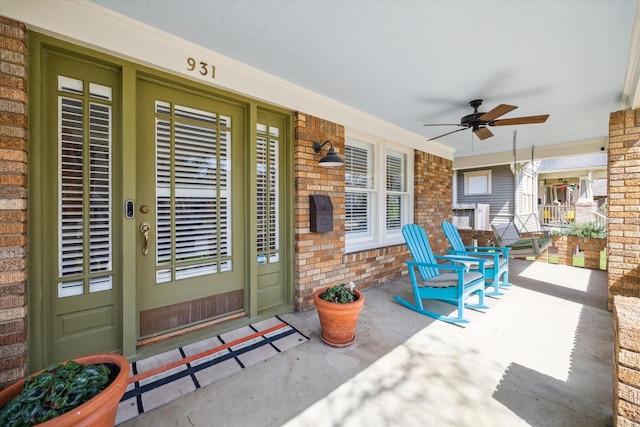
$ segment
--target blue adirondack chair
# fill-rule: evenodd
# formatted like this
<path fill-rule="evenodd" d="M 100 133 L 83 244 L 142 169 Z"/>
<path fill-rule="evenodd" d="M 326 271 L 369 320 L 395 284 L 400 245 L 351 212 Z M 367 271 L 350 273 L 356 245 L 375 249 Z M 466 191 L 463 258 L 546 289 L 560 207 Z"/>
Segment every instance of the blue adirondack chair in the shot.
<path fill-rule="evenodd" d="M 484 293 L 488 296 L 499 296 L 505 294 L 500 291 L 500 287 L 507 287 L 512 285 L 508 281 L 508 253 L 511 248 L 505 247 L 491 247 L 465 246 L 456 227 L 451 223 L 446 221 L 442 223 L 442 228 L 452 248 L 448 253 L 454 255 L 460 255 L 478 258 L 481 257 L 489 261 L 485 264 L 484 276 L 489 286 L 489 279 L 493 287 L 493 291 Z M 471 265 L 472 270 L 476 269 L 475 265 Z M 499 279 L 502 275 L 502 281 Z"/>
<path fill-rule="evenodd" d="M 414 304 L 398 296 L 394 296 L 395 300 L 404 306 L 419 313 L 444 321 L 454 323 L 468 323 L 464 316 L 464 308 L 483 309 L 489 308 L 484 303 L 484 290 L 485 286 L 484 271 L 485 260 L 476 260 L 480 270 L 471 272 L 461 261 L 469 261 L 470 257 L 458 256 L 437 256 L 433 254 L 423 227 L 413 224 L 403 226 L 402 232 L 413 259 L 406 262 L 415 299 Z M 440 300 L 457 306 L 457 317 L 447 316 L 423 309 L 423 300 Z M 479 304 L 465 304 L 465 300 L 475 293 L 479 296 Z M 438 259 L 447 263 L 437 263 Z"/>

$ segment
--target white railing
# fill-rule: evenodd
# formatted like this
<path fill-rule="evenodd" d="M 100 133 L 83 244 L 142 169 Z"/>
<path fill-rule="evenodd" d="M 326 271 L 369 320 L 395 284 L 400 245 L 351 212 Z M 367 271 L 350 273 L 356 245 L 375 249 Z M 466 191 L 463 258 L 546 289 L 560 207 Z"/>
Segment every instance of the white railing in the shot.
<path fill-rule="evenodd" d="M 576 219 L 575 210 L 575 206 L 567 205 L 545 205 L 539 207 L 539 216 L 542 226 L 547 230 L 560 232 L 564 234 L 568 233 L 570 225 L 574 223 Z M 607 216 L 596 210 L 593 210 L 591 217 L 591 222 L 595 223 L 595 225 L 604 227 L 606 230 L 607 220 Z"/>
<path fill-rule="evenodd" d="M 605 228 L 606 230 L 607 222 L 607 216 L 595 210 L 593 211 L 594 217 L 594 221 L 597 226 L 600 226 Z"/>
<path fill-rule="evenodd" d="M 540 207 L 539 219 L 542 224 L 557 225 L 567 225 L 575 220 L 575 207 L 568 205 L 545 205 Z"/>

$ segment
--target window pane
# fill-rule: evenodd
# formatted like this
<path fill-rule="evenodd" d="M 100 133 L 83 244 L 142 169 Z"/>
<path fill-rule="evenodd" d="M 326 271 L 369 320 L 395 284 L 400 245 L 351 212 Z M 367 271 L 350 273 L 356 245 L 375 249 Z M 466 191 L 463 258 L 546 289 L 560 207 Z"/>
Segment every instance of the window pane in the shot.
<path fill-rule="evenodd" d="M 89 216 L 90 236 L 89 240 L 90 268 L 91 273 L 111 271 L 111 239 L 112 229 L 111 206 L 111 107 L 91 102 L 89 116 L 90 123 L 89 170 L 90 174 L 89 179 Z M 108 282 L 100 282 L 104 284 L 94 289 L 102 289 Z"/>
<path fill-rule="evenodd" d="M 386 157 L 386 187 L 387 191 L 394 191 L 401 192 L 405 191 L 404 173 L 405 165 L 404 154 L 389 151 Z"/>
<path fill-rule="evenodd" d="M 278 230 L 279 224 L 278 168 L 279 158 L 279 128 L 262 124 L 257 124 L 257 145 L 256 149 L 257 159 L 256 189 L 257 193 L 257 241 L 256 245 L 258 256 L 257 263 L 262 264 L 279 262 L 279 234 Z"/>
<path fill-rule="evenodd" d="M 112 195 L 111 190 L 112 148 L 112 109 L 110 105 L 96 102 L 86 102 L 82 99 L 60 96 L 58 115 L 59 149 L 58 165 L 59 169 L 58 183 L 59 213 L 58 269 L 60 280 L 57 293 L 60 298 L 82 295 L 88 292 L 98 292 L 112 289 Z M 83 95 L 83 81 L 60 77 L 58 89 L 62 92 Z M 90 87 L 105 99 L 110 92 L 110 88 L 90 83 Z"/>
<path fill-rule="evenodd" d="M 84 145 L 83 136 L 85 123 L 83 113 L 83 101 L 60 97 L 60 157 L 59 161 L 60 175 L 59 199 L 61 208 L 59 230 L 60 241 L 59 256 L 59 273 L 61 277 L 65 277 L 82 274 L 84 270 L 84 185 L 83 150 Z M 60 292 L 61 295 L 68 296 L 68 292 Z"/>
<path fill-rule="evenodd" d="M 488 189 L 487 186 L 487 181 L 485 176 L 472 176 L 474 177 L 469 177 L 468 181 L 469 187 L 469 192 L 473 194 L 486 194 Z"/>
<path fill-rule="evenodd" d="M 480 171 L 464 172 L 464 195 L 477 194 L 491 194 L 491 170 L 484 170 Z"/>
<path fill-rule="evenodd" d="M 348 192 L 346 194 L 346 214 L 345 229 L 346 233 L 369 233 L 370 228 L 369 219 L 370 199 L 368 193 Z"/>
<path fill-rule="evenodd" d="M 63 76 L 58 76 L 58 91 L 71 93 L 79 95 L 83 95 L 83 81 Z"/>
<path fill-rule="evenodd" d="M 347 145 L 345 148 L 345 183 L 346 187 L 369 189 L 373 188 L 373 177 L 370 171 L 371 167 L 371 150 Z"/>
<path fill-rule="evenodd" d="M 402 226 L 403 210 L 403 196 L 399 195 L 387 195 L 386 202 L 386 230 L 400 230 Z"/>
<path fill-rule="evenodd" d="M 231 244 L 230 240 L 231 216 L 229 203 L 230 169 L 230 131 L 223 128 L 223 124 L 229 123 L 230 119 L 210 112 L 158 101 L 155 106 L 157 115 L 170 116 L 173 107 L 174 118 L 156 118 L 156 174 L 157 218 L 156 265 L 164 268 L 157 270 L 157 283 L 177 280 L 217 273 L 223 270 L 221 258 L 231 257 Z"/>

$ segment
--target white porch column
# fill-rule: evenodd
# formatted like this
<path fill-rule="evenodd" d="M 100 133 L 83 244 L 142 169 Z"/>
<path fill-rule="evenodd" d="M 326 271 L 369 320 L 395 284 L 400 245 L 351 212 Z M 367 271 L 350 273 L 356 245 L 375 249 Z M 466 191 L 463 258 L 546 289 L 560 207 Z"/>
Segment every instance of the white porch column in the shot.
<path fill-rule="evenodd" d="M 580 181 L 579 188 L 579 197 L 575 206 L 575 222 L 578 224 L 593 222 L 595 220 L 595 216 L 593 212 L 596 206 L 596 202 L 593 200 L 592 179 L 592 173 L 588 171 L 588 175 L 579 177 Z"/>

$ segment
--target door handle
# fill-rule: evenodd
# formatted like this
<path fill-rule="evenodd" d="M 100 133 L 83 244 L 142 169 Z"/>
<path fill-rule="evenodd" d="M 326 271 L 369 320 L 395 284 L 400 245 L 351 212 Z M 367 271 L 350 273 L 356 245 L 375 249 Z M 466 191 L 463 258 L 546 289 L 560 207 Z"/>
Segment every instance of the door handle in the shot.
<path fill-rule="evenodd" d="M 150 224 L 149 223 L 145 221 L 140 224 L 140 231 L 144 238 L 144 241 L 142 250 L 142 254 L 146 256 L 147 254 L 148 256 L 148 244 L 150 228 Z"/>

